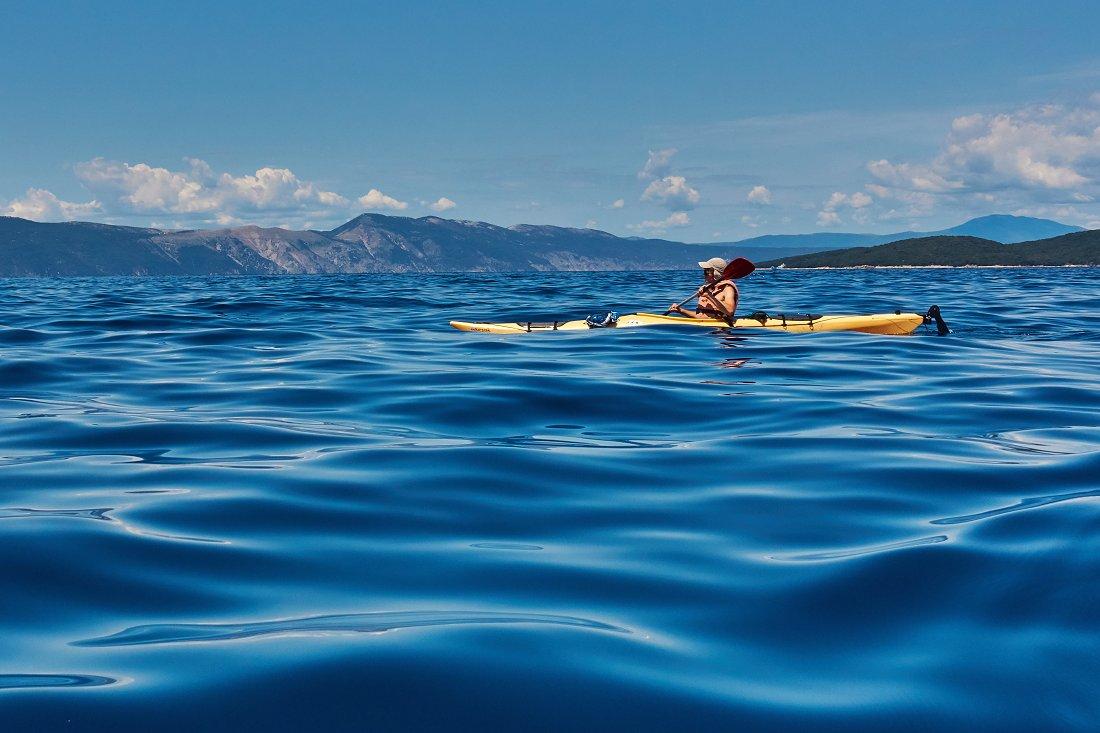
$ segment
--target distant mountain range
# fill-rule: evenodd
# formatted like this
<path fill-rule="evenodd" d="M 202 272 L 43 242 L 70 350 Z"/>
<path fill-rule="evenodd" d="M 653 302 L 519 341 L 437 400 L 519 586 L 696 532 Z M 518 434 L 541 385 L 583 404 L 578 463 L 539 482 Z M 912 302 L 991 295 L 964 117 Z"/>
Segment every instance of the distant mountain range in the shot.
<path fill-rule="evenodd" d="M 901 240 L 935 236 L 966 236 L 982 238 L 1005 244 L 1039 240 L 1070 233 L 1084 231 L 1082 227 L 1067 225 L 1052 220 L 1012 215 L 990 215 L 972 219 L 952 228 L 928 232 L 906 231 L 889 234 L 867 234 L 823 232 L 819 233 L 787 235 L 767 235 L 731 242 L 718 243 L 718 246 L 736 246 L 789 248 L 803 248 L 807 251 L 818 251 L 857 246 L 867 247 Z"/>
<path fill-rule="evenodd" d="M 693 268 L 697 261 L 714 256 L 743 256 L 755 260 L 789 258 L 834 247 L 872 244 L 913 233 L 893 235 L 823 234 L 759 237 L 730 243 L 690 244 L 659 239 L 623 238 L 598 230 L 529 225 L 502 227 L 482 222 L 448 220 L 437 217 L 414 218 L 364 214 L 330 231 L 299 231 L 251 226 L 217 230 L 169 230 L 118 226 L 84 222 L 44 223 L 0 216 L 0 276 L 279 274 L 409 272 L 563 270 L 640 270 Z M 969 221 L 946 232 L 985 232 L 987 239 L 1013 241 L 1024 232 L 1032 232 L 1031 239 L 1080 230 L 1057 222 L 1023 217 L 991 216 Z"/>
<path fill-rule="evenodd" d="M 658 239 L 621 238 L 602 231 L 551 226 L 520 225 L 507 228 L 481 222 L 448 220 L 436 217 L 414 218 L 364 214 L 330 231 L 298 231 L 250 226 L 227 229 L 171 231 L 80 222 L 44 223 L 0 216 L 0 276 L 166 275 L 207 274 L 279 274 L 472 271 L 684 269 L 726 250 L 723 246 L 695 245 Z M 737 253 L 752 258 L 814 251 L 805 247 L 762 248 L 742 246 Z"/>
<path fill-rule="evenodd" d="M 856 247 L 782 258 L 760 263 L 760 267 L 781 265 L 790 268 L 851 267 L 874 266 L 1038 266 L 1077 265 L 1100 266 L 1100 230 L 1077 232 L 1035 241 L 1007 244 L 972 236 L 938 236 L 914 238 L 870 247 Z"/>

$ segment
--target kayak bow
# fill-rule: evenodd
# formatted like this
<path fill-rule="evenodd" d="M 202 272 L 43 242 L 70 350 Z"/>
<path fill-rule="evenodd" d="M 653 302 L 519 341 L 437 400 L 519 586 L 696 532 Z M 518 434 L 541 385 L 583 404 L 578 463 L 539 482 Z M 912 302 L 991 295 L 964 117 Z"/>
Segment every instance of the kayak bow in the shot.
<path fill-rule="evenodd" d="M 911 333 L 923 324 L 932 322 L 931 310 L 927 316 L 919 313 L 904 313 L 857 315 L 814 315 L 808 314 L 790 315 L 778 314 L 736 318 L 732 327 L 738 329 L 761 329 L 798 333 L 847 331 L 888 335 L 903 335 Z M 481 323 L 451 320 L 450 325 L 460 331 L 500 334 L 528 333 L 542 331 L 560 331 L 587 330 L 594 327 L 586 320 L 550 322 Z M 646 326 L 689 326 L 713 328 L 731 328 L 726 322 L 718 319 L 699 319 L 647 313 L 633 313 L 619 316 L 614 328 L 628 328 Z"/>

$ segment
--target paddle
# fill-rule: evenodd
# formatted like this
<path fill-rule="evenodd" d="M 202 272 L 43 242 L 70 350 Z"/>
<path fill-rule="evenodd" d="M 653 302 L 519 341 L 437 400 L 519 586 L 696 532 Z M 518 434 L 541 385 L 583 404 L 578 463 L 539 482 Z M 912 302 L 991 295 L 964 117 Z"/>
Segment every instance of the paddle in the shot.
<path fill-rule="evenodd" d="M 718 281 L 730 279 L 733 280 L 742 278 L 752 273 L 755 269 L 755 265 L 750 261 L 744 258 L 738 257 L 731 261 L 724 269 L 718 279 Z M 689 297 L 677 304 L 677 307 L 681 307 L 698 296 L 710 287 L 711 283 L 707 283 L 699 288 Z M 671 314 L 674 309 L 670 309 L 665 312 L 665 316 Z"/>
<path fill-rule="evenodd" d="M 932 305 L 924 316 L 924 321 L 926 324 L 934 322 L 936 325 L 938 335 L 943 336 L 952 332 L 943 318 L 938 305 Z"/>
<path fill-rule="evenodd" d="M 734 280 L 742 278 L 752 273 L 755 269 L 755 265 L 750 261 L 744 258 L 738 257 L 731 261 L 722 272 L 720 279 L 730 279 Z"/>

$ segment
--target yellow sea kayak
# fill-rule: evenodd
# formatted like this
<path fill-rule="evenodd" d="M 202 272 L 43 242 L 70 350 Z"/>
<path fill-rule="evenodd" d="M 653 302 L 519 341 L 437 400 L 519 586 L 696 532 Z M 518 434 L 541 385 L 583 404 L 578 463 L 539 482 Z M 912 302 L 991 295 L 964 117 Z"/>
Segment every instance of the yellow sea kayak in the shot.
<path fill-rule="evenodd" d="M 924 323 L 931 322 L 929 317 L 918 313 L 894 313 L 863 315 L 779 315 L 736 318 L 732 327 L 739 329 L 761 329 L 798 333 L 846 331 L 890 335 L 903 335 L 911 333 Z M 450 321 L 451 326 L 462 331 L 498 334 L 511 334 L 550 331 L 588 330 L 593 327 L 586 319 L 558 322 L 481 323 L 458 321 Z M 614 324 L 615 329 L 645 326 L 687 326 L 717 328 L 731 328 L 725 321 L 645 313 L 633 313 L 619 316 Z"/>

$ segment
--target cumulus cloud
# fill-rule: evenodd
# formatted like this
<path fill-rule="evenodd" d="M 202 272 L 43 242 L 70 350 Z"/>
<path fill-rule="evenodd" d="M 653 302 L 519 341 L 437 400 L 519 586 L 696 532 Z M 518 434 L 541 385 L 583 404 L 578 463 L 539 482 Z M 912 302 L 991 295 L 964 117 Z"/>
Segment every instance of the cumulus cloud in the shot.
<path fill-rule="evenodd" d="M 184 160 L 190 167 L 190 173 L 192 178 L 204 184 L 210 184 L 216 181 L 216 176 L 211 166 L 205 161 L 197 158 L 185 157 Z"/>
<path fill-rule="evenodd" d="M 48 190 L 36 188 L 29 188 L 23 197 L 14 199 L 4 204 L 0 211 L 3 215 L 23 218 L 38 221 L 66 221 L 92 214 L 100 210 L 101 204 L 95 200 L 83 203 L 75 203 L 62 200 Z"/>
<path fill-rule="evenodd" d="M 701 199 L 698 191 L 690 186 L 683 176 L 669 175 L 651 182 L 642 194 L 642 200 L 657 203 L 675 212 L 681 212 L 694 209 Z"/>
<path fill-rule="evenodd" d="M 821 223 L 831 224 L 848 217 L 857 222 L 866 219 L 919 221 L 941 207 L 973 214 L 1041 209 L 1057 213 L 1064 222 L 1088 225 L 1100 216 L 1100 97 L 1093 96 L 1076 105 L 1037 104 L 999 113 L 961 115 L 952 120 L 938 151 L 925 160 L 872 159 L 865 166 L 870 179 L 864 187 L 864 198 L 851 194 L 836 194 L 819 207 Z"/>
<path fill-rule="evenodd" d="M 620 209 L 624 208 L 625 204 L 625 200 L 623 198 L 619 198 L 614 201 L 610 206 L 610 208 L 615 209 Z"/>
<path fill-rule="evenodd" d="M 404 210 L 408 208 L 408 203 L 394 198 L 383 193 L 377 189 L 370 189 L 367 194 L 360 196 L 357 200 L 358 204 L 364 209 L 376 211 L 381 210 Z"/>
<path fill-rule="evenodd" d="M 747 193 L 746 200 L 751 203 L 763 205 L 770 205 L 772 202 L 772 193 L 765 185 L 756 185 Z"/>
<path fill-rule="evenodd" d="M 152 167 L 145 163 L 131 164 L 96 158 L 90 161 L 77 164 L 74 169 L 77 178 L 90 190 L 102 195 L 108 207 L 142 211 L 153 211 L 169 213 L 189 213 L 214 210 L 218 205 L 211 189 L 185 172 L 174 172 L 162 167 Z"/>
<path fill-rule="evenodd" d="M 762 223 L 759 217 L 745 215 L 740 218 L 741 223 L 746 226 L 750 228 L 758 228 Z"/>
<path fill-rule="evenodd" d="M 404 211 L 411 205 L 374 187 L 358 198 L 351 199 L 314 182 L 302 179 L 288 168 L 268 166 L 241 175 L 216 171 L 207 162 L 197 158 L 184 158 L 181 165 L 171 168 L 142 162 L 132 163 L 98 157 L 75 165 L 72 170 L 77 179 L 92 195 L 92 200 L 82 203 L 64 201 L 48 190 L 32 188 L 22 197 L 6 202 L 0 199 L 0 213 L 42 220 L 64 220 L 99 214 L 98 220 L 148 223 L 169 221 L 174 228 L 208 225 L 233 226 L 245 223 L 275 222 L 279 226 L 315 226 L 316 222 L 329 222 L 354 215 L 363 209 L 377 211 Z M 456 208 L 456 203 L 448 197 L 441 197 L 433 203 L 418 202 L 438 213 Z"/>
<path fill-rule="evenodd" d="M 851 194 L 847 194 L 840 192 L 833 192 L 822 208 L 826 211 L 835 211 L 842 207 L 857 209 L 865 208 L 873 203 L 872 197 L 862 192 L 857 191 Z"/>
<path fill-rule="evenodd" d="M 1035 105 L 1006 113 L 965 115 L 954 119 L 939 152 L 932 160 L 922 163 L 897 163 L 884 159 L 870 162 L 867 169 L 879 182 L 892 188 L 935 194 L 992 194 L 998 201 L 1013 197 L 1045 201 L 1093 195 L 1100 177 L 1100 109 L 1089 105 L 1075 108 L 1058 105 Z"/>
<path fill-rule="evenodd" d="M 671 173 L 671 161 L 678 151 L 676 148 L 668 148 L 655 151 L 649 151 L 648 157 L 643 167 L 637 174 L 640 180 L 651 180 L 665 177 Z"/>
<path fill-rule="evenodd" d="M 862 192 L 855 192 L 849 196 L 848 203 L 852 208 L 859 209 L 869 206 L 873 203 L 873 199 L 868 195 Z"/>
<path fill-rule="evenodd" d="M 877 184 L 868 184 L 865 188 L 872 194 L 884 202 L 884 206 L 877 215 L 878 220 L 889 221 L 900 219 L 913 220 L 927 215 L 933 211 L 937 196 L 924 191 L 914 191 L 903 189 L 891 188 Z M 991 204 L 995 203 L 995 198 L 989 194 L 980 193 L 973 196 L 984 204 Z"/>
<path fill-rule="evenodd" d="M 838 192 L 833 192 L 823 205 L 817 216 L 817 225 L 822 226 L 831 226 L 841 223 L 839 211 L 846 208 L 854 213 L 852 218 L 860 223 L 867 222 L 868 214 L 863 210 L 872 205 L 875 201 L 869 194 L 859 191 L 849 194 Z"/>
<path fill-rule="evenodd" d="M 1091 213 L 1074 205 L 1046 205 L 1030 206 L 1012 210 L 1008 213 L 1020 216 L 1051 218 L 1064 221 L 1080 221 L 1088 229 L 1096 229 L 1100 227 L 1093 225 L 1100 222 L 1100 218 L 1095 213 Z"/>
<path fill-rule="evenodd" d="M 700 201 L 699 191 L 690 185 L 684 176 L 672 174 L 671 162 L 677 151 L 674 147 L 655 151 L 651 150 L 644 166 L 638 173 L 638 178 L 648 183 L 639 200 L 657 204 L 674 213 L 682 213 L 694 209 Z M 658 222 L 660 227 L 675 226 L 684 226 L 685 224 L 670 223 L 674 217 L 668 217 Z M 626 203 L 620 198 L 612 204 L 612 208 L 622 208 Z M 645 228 L 644 222 L 639 226 Z"/>
<path fill-rule="evenodd" d="M 229 173 L 215 174 L 208 164 L 198 159 L 187 159 L 189 170 L 177 171 L 144 163 L 133 164 L 98 158 L 75 165 L 74 171 L 79 181 L 102 202 L 102 208 L 109 213 L 156 213 L 181 215 L 188 218 L 225 223 L 237 222 L 242 215 L 260 213 L 298 214 L 321 213 L 348 207 L 350 202 L 340 195 L 303 180 L 286 168 L 263 167 L 250 174 L 236 176 Z"/>
<path fill-rule="evenodd" d="M 650 233 L 657 234 L 661 233 L 671 228 L 677 228 L 689 226 L 692 224 L 688 214 L 684 212 L 673 212 L 667 218 L 660 220 L 646 220 L 636 225 L 627 226 L 631 229 L 646 231 Z"/>
<path fill-rule="evenodd" d="M 907 163 L 895 164 L 883 159 L 867 163 L 867 170 L 877 179 L 891 186 L 910 190 L 937 193 L 942 193 L 962 189 L 966 185 L 960 180 L 950 180 L 931 166 Z"/>
<path fill-rule="evenodd" d="M 1068 110 L 1052 104 L 1024 109 L 1012 114 L 978 115 L 957 118 L 953 123 L 946 147 L 936 163 L 957 172 L 972 187 L 982 187 L 991 183 L 1070 190 L 1089 181 L 1086 174 L 1100 172 L 1100 110 Z"/>

